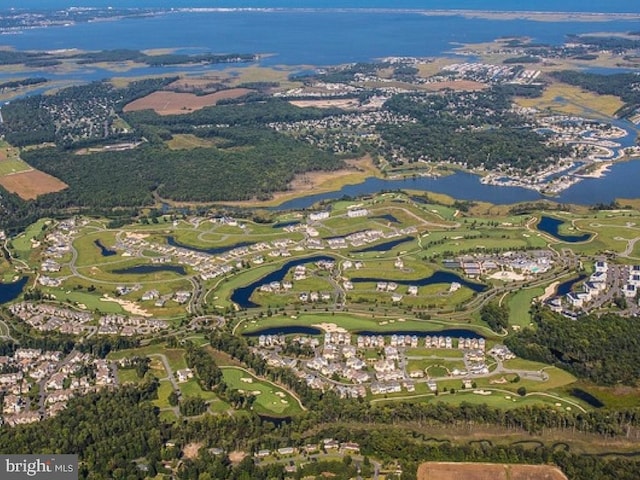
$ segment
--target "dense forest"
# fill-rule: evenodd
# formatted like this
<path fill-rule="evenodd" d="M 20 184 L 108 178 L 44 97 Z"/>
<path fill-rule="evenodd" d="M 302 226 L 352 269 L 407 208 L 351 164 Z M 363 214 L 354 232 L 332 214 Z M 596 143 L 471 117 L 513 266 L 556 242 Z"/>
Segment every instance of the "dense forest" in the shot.
<path fill-rule="evenodd" d="M 603 75 L 591 73 L 567 70 L 550 74 L 559 81 L 580 87 L 599 94 L 613 95 L 618 96 L 627 104 L 615 114 L 621 117 L 630 116 L 640 108 L 640 79 L 637 74 L 631 73 L 623 73 L 608 75 Z"/>
<path fill-rule="evenodd" d="M 484 166 L 489 169 L 511 169 L 536 171 L 555 162 L 558 157 L 568 155 L 570 151 L 568 147 L 549 147 L 544 144 L 544 137 L 525 126 L 528 122 L 511 110 L 510 94 L 516 93 L 507 89 L 496 88 L 485 92 L 449 92 L 442 95 L 424 94 L 401 94 L 393 97 L 385 103 L 385 108 L 395 113 L 416 119 L 417 123 L 391 124 L 380 124 L 378 129 L 383 139 L 390 149 L 398 149 L 403 157 L 431 161 L 452 161 L 472 168 Z"/>
<path fill-rule="evenodd" d="M 606 314 L 600 317 L 587 316 L 576 321 L 571 321 L 545 308 L 537 307 L 534 311 L 533 319 L 537 328 L 526 328 L 506 339 L 506 343 L 517 356 L 559 366 L 573 373 L 580 378 L 587 378 L 598 384 L 609 385 L 620 383 L 636 385 L 640 379 L 640 323 L 631 319 L 618 316 L 614 314 Z"/>
<path fill-rule="evenodd" d="M 333 109 L 298 108 L 283 100 L 273 99 L 241 105 L 223 105 L 207 108 L 185 115 L 160 116 L 151 111 L 123 113 L 122 108 L 131 101 L 169 84 L 174 78 L 134 81 L 125 88 L 116 88 L 106 81 L 65 89 L 53 95 L 36 95 L 15 101 L 3 108 L 4 123 L 0 125 L 0 131 L 10 143 L 17 146 L 51 143 L 56 145 L 22 151 L 22 156 L 29 164 L 64 181 L 70 187 L 64 191 L 42 196 L 34 201 L 26 202 L 0 189 L 1 226 L 10 230 L 19 229 L 43 216 L 52 216 L 67 211 L 116 215 L 124 208 L 136 208 L 153 203 L 153 193 L 172 200 L 205 202 L 269 197 L 273 191 L 285 190 L 296 174 L 319 170 L 334 170 L 343 167 L 343 161 L 334 155 L 275 131 L 267 125 L 272 122 L 318 119 L 341 111 Z M 188 150 L 172 150 L 166 144 L 175 134 L 193 134 L 210 142 L 212 146 Z M 77 155 L 78 149 L 94 145 L 107 145 L 123 141 L 142 142 L 136 149 L 124 151 L 105 151 L 84 155 Z"/>

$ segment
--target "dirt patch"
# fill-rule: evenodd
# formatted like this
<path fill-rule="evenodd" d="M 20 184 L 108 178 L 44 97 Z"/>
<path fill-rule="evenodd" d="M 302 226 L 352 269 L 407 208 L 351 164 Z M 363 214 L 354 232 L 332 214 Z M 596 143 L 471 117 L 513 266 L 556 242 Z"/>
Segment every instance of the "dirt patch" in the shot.
<path fill-rule="evenodd" d="M 21 172 L 0 177 L 0 184 L 7 190 L 12 193 L 16 193 L 20 197 L 25 200 L 31 200 L 36 198 L 41 195 L 57 192 L 66 189 L 68 185 L 56 178 L 38 170 L 30 170 L 32 171 Z"/>
<path fill-rule="evenodd" d="M 449 89 L 457 91 L 475 91 L 487 89 L 488 85 L 478 82 L 467 80 L 456 80 L 454 81 L 446 81 L 429 83 L 425 85 L 425 88 L 429 90 L 438 91 L 446 89 Z"/>
<path fill-rule="evenodd" d="M 160 115 L 186 114 L 210 106 L 216 105 L 218 101 L 223 99 L 236 98 L 243 96 L 253 91 L 245 88 L 233 88 L 235 89 L 224 90 L 211 94 L 199 96 L 189 93 L 183 93 L 160 91 L 153 92 L 145 97 L 136 100 L 128 104 L 124 108 L 125 112 L 144 110 L 151 109 Z"/>
<path fill-rule="evenodd" d="M 235 464 L 237 464 L 241 462 L 247 455 L 247 453 L 242 451 L 231 451 L 228 456 L 230 461 Z"/>
<path fill-rule="evenodd" d="M 184 456 L 185 457 L 189 459 L 193 459 L 198 457 L 198 453 L 201 447 L 202 447 L 202 443 L 189 443 L 183 448 L 183 452 Z"/>
<path fill-rule="evenodd" d="M 518 465 L 474 463 L 434 462 L 428 462 L 420 465 L 417 475 L 417 480 L 458 480 L 462 477 L 466 480 L 567 480 L 567 478 L 557 467 L 545 465 Z"/>

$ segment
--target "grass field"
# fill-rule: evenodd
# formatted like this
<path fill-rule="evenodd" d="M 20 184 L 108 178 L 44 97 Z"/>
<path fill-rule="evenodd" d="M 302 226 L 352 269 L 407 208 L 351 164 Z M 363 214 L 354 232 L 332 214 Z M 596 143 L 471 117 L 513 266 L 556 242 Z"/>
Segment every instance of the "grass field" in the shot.
<path fill-rule="evenodd" d="M 214 147 L 217 143 L 208 139 L 204 139 L 191 134 L 177 134 L 172 136 L 171 140 L 166 142 L 167 146 L 172 150 L 181 150 L 199 148 L 207 148 Z"/>
<path fill-rule="evenodd" d="M 582 90 L 581 88 L 557 82 L 548 86 L 544 91 L 542 97 L 530 99 L 518 98 L 515 102 L 524 107 L 535 108 L 539 110 L 544 110 L 548 109 L 561 114 L 594 116 L 594 114 L 606 117 L 612 117 L 616 111 L 620 109 L 624 104 L 620 98 L 612 95 L 600 95 Z"/>
<path fill-rule="evenodd" d="M 272 384 L 258 379 L 247 371 L 232 367 L 224 367 L 222 370 L 225 381 L 230 388 L 247 392 L 258 392 L 253 408 L 257 412 L 271 415 L 280 416 L 295 414 L 301 411 L 299 404 L 288 392 Z M 243 379 L 251 379 L 250 383 L 243 381 Z"/>
<path fill-rule="evenodd" d="M 160 380 L 157 393 L 159 397 L 151 403 L 158 408 L 166 408 L 170 407 L 168 399 L 173 390 L 171 382 L 168 380 Z"/>

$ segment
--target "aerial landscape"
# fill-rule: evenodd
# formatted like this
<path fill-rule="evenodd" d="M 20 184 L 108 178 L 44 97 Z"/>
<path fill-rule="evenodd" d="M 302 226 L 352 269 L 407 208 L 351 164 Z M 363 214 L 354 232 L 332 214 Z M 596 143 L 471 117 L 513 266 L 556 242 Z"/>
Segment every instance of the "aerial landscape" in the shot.
<path fill-rule="evenodd" d="M 72 455 L 78 462 L 68 479 L 297 480 L 301 479 L 422 480 L 638 480 L 640 467 L 640 7 L 632 2 L 595 0 L 588 2 L 409 1 L 119 0 L 27 0 L 0 7 L 0 456 Z"/>

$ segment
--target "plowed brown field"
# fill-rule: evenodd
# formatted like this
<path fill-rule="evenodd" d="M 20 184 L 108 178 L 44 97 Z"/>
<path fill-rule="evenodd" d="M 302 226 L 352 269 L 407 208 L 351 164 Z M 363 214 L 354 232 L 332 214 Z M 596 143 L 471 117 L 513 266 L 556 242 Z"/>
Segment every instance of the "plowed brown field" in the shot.
<path fill-rule="evenodd" d="M 125 112 L 151 109 L 161 115 L 186 114 L 206 107 L 215 105 L 220 99 L 237 98 L 243 96 L 253 90 L 242 88 L 235 88 L 233 89 L 225 90 L 211 94 L 199 96 L 189 93 L 184 93 L 161 91 L 154 92 L 142 98 L 136 100 L 128 104 L 124 108 Z"/>
<path fill-rule="evenodd" d="M 55 177 L 54 177 L 38 170 L 32 170 L 8 175 L 0 177 L 0 185 L 10 192 L 15 193 L 23 199 L 27 200 L 34 199 L 40 195 L 61 191 L 69 186 Z"/>
<path fill-rule="evenodd" d="M 566 476 L 556 467 L 545 465 L 525 465 L 505 464 L 471 463 L 437 462 L 428 462 L 420 465 L 417 476 L 417 480 L 535 480 L 567 480 Z"/>

